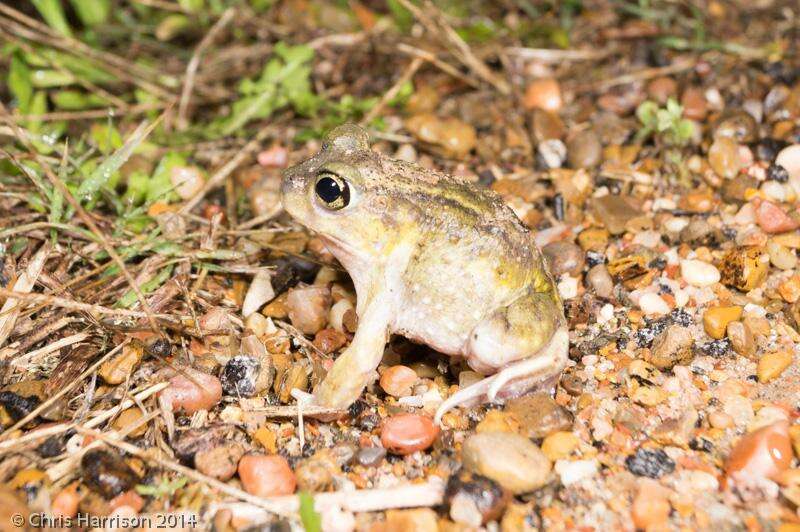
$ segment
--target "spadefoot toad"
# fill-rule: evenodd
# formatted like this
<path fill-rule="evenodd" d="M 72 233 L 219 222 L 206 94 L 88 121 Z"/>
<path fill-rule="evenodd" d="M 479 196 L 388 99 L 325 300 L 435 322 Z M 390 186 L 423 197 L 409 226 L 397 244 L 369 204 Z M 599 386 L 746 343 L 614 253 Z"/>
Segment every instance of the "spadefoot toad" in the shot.
<path fill-rule="evenodd" d="M 398 334 L 430 346 L 444 354 L 461 357 L 485 378 L 453 394 L 437 409 L 436 420 L 451 407 L 479 398 L 492 399 L 520 394 L 560 374 L 567 360 L 569 334 L 556 288 L 531 234 L 496 194 L 450 176 L 386 157 L 370 149 L 367 132 L 355 125 L 343 125 L 329 133 L 318 155 L 285 171 L 281 191 L 284 208 L 292 217 L 318 234 L 352 277 L 357 293 L 358 328 L 349 347 L 341 354 L 313 393 L 313 404 L 346 409 L 375 377 L 389 334 Z"/>

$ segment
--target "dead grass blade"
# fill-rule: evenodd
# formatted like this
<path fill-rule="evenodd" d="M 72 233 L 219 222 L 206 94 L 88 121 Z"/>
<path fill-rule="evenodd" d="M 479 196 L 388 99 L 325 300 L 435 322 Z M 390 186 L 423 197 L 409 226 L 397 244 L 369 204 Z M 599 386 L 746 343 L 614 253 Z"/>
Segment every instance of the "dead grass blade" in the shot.
<path fill-rule="evenodd" d="M 40 248 L 36 254 L 30 261 L 26 269 L 19 277 L 15 283 L 12 290 L 7 292 L 23 295 L 29 293 L 34 286 L 41 272 L 50 252 L 50 244 L 45 244 Z M 6 342 L 13 329 L 22 307 L 24 299 L 5 294 L 7 298 L 0 312 L 0 348 Z"/>

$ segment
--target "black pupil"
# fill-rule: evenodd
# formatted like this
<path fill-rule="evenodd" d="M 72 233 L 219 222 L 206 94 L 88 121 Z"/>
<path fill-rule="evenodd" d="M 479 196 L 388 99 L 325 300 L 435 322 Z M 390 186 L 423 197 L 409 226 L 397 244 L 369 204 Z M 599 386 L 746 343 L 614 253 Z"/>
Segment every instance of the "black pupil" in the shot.
<path fill-rule="evenodd" d="M 344 204 L 346 204 L 348 200 L 347 187 L 343 189 L 337 181 L 330 177 L 321 177 L 316 184 L 316 193 L 325 203 L 332 204 L 341 198 Z"/>

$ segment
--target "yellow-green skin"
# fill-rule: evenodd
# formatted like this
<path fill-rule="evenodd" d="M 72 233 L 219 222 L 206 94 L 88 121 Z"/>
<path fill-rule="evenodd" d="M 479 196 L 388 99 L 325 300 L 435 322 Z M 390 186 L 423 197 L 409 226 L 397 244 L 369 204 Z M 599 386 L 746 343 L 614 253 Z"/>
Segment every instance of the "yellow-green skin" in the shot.
<path fill-rule="evenodd" d="M 312 396 L 315 404 L 344 409 L 357 399 L 374 376 L 389 335 L 398 334 L 428 345 L 445 354 L 464 357 L 471 368 L 485 375 L 497 373 L 449 402 L 445 409 L 482 395 L 492 399 L 501 389 L 504 395 L 518 393 L 559 374 L 566 363 L 568 342 L 562 307 L 554 282 L 530 233 L 496 194 L 455 178 L 402 161 L 393 160 L 370 150 L 367 132 L 352 124 L 331 131 L 318 155 L 286 171 L 281 187 L 284 209 L 299 222 L 318 233 L 351 276 L 357 292 L 358 329 L 350 346 L 338 359 Z M 321 171 L 334 173 L 348 182 L 352 197 L 348 205 L 340 210 L 331 210 L 315 194 L 315 183 Z"/>

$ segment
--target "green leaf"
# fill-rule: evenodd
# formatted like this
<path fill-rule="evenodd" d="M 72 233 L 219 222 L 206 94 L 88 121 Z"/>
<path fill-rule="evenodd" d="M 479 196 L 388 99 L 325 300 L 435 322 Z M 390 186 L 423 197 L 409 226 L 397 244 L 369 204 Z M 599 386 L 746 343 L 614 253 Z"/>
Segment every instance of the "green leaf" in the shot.
<path fill-rule="evenodd" d="M 413 24 L 414 20 L 413 14 L 409 11 L 397 0 L 387 0 L 387 6 L 395 23 L 400 30 L 404 33 L 408 32 Z"/>
<path fill-rule="evenodd" d="M 669 113 L 674 119 L 678 119 L 682 116 L 683 110 L 682 106 L 673 98 L 669 98 L 667 101 L 666 108 Z"/>
<path fill-rule="evenodd" d="M 645 101 L 639 105 L 636 111 L 636 116 L 643 125 L 649 127 L 654 127 L 656 122 L 656 114 L 658 110 L 658 107 L 656 103 L 652 101 Z"/>
<path fill-rule="evenodd" d="M 158 200 L 169 202 L 177 198 L 177 194 L 173 190 L 171 175 L 172 169 L 177 166 L 185 166 L 187 163 L 186 159 L 182 154 L 175 152 L 168 152 L 161 160 L 155 170 L 149 184 L 146 199 L 148 204 Z"/>
<path fill-rule="evenodd" d="M 19 54 L 12 54 L 7 83 L 11 94 L 16 98 L 19 111 L 23 114 L 29 114 L 29 107 L 33 92 L 30 70 Z"/>
<path fill-rule="evenodd" d="M 56 107 L 60 109 L 69 110 L 81 110 L 91 108 L 103 107 L 107 104 L 106 100 L 94 94 L 89 94 L 79 91 L 66 89 L 51 93 L 50 97 Z"/>
<path fill-rule="evenodd" d="M 75 82 L 75 77 L 68 72 L 51 69 L 37 69 L 32 72 L 31 76 L 31 80 L 35 88 L 45 88 L 60 87 L 70 85 Z"/>
<path fill-rule="evenodd" d="M 83 24 L 88 27 L 100 25 L 106 21 L 110 12 L 111 4 L 111 0 L 70 0 L 75 11 Z"/>
<path fill-rule="evenodd" d="M 152 130 L 154 126 L 148 126 L 144 121 L 130 136 L 125 144 L 104 160 L 102 164 L 86 179 L 81 182 L 76 195 L 79 202 L 84 202 L 92 198 L 94 194 L 104 186 L 118 170 L 128 159 L 136 148 L 147 136 Z"/>
<path fill-rule="evenodd" d="M 299 512 L 301 520 L 306 532 L 321 532 L 321 516 L 314 508 L 314 497 L 309 493 L 304 491 L 299 493 Z"/>
<path fill-rule="evenodd" d="M 60 1 L 61 0 L 31 0 L 31 2 L 36 8 L 50 27 L 62 34 L 68 36 L 73 36 Z"/>
<path fill-rule="evenodd" d="M 139 286 L 142 294 L 148 294 L 155 290 L 170 278 L 174 265 L 170 265 L 164 268 L 163 268 L 153 277 Z M 119 299 L 115 305 L 118 308 L 129 308 L 138 302 L 137 293 L 132 289 L 130 289 Z"/>

